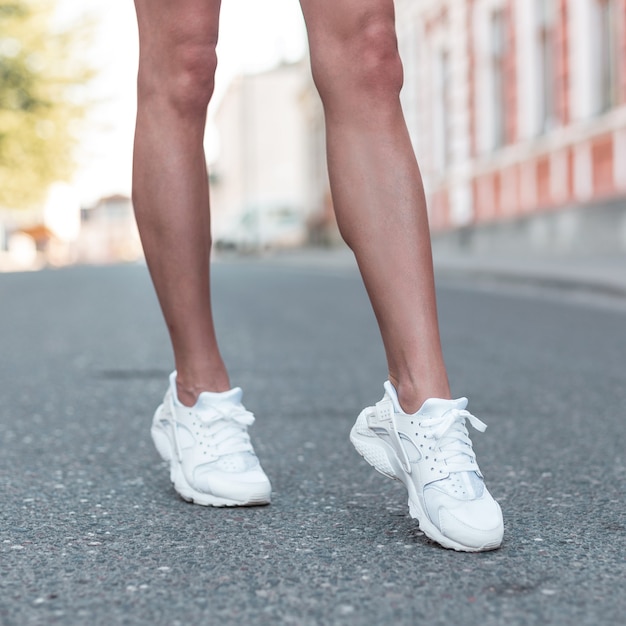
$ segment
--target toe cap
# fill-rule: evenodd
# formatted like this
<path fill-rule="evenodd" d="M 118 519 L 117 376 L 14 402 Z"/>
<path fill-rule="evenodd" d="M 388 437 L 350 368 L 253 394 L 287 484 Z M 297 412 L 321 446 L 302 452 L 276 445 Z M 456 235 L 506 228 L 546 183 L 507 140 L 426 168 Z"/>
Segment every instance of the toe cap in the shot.
<path fill-rule="evenodd" d="M 427 501 L 427 506 L 430 519 L 439 529 L 442 535 L 461 547 L 471 550 L 483 550 L 497 548 L 502 542 L 504 529 L 502 513 L 499 505 L 493 498 L 486 488 L 481 497 L 472 500 L 458 501 L 446 494 L 435 491 L 429 494 Z"/>

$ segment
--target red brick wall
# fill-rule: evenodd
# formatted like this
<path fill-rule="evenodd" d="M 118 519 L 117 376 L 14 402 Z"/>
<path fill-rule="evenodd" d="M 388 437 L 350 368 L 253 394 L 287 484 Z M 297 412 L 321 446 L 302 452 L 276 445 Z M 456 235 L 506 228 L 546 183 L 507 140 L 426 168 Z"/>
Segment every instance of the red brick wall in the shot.
<path fill-rule="evenodd" d="M 550 187 L 550 161 L 547 155 L 538 159 L 536 167 L 537 187 L 537 205 L 540 207 L 546 207 L 550 205 L 552 201 Z"/>
<path fill-rule="evenodd" d="M 502 170 L 502 176 L 501 178 L 503 186 L 506 185 L 506 188 L 503 187 L 499 202 L 501 206 L 501 213 L 508 216 L 512 216 L 520 212 L 519 168 L 516 166 L 510 166 Z"/>
<path fill-rule="evenodd" d="M 574 198 L 574 150 L 571 146 L 567 152 L 567 198 L 570 199 Z"/>
<path fill-rule="evenodd" d="M 494 174 L 490 173 L 476 177 L 473 182 L 473 190 L 475 213 L 475 222 L 481 222 L 490 221 L 497 217 L 498 213 L 498 198 Z"/>
<path fill-rule="evenodd" d="M 430 228 L 435 231 L 438 230 L 444 230 L 451 227 L 449 200 L 449 196 L 448 192 L 445 188 L 441 188 L 431 194 L 430 199 L 430 207 L 429 216 Z"/>
<path fill-rule="evenodd" d="M 592 174 L 594 195 L 602 196 L 608 195 L 615 191 L 615 184 L 613 170 L 613 137 L 610 133 L 597 138 L 593 141 L 591 149 L 592 157 Z"/>

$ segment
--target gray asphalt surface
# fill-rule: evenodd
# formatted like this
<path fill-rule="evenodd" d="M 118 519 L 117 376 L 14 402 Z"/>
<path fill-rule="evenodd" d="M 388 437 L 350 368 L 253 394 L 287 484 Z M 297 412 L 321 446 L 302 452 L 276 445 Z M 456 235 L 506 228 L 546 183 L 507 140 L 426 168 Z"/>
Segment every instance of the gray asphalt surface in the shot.
<path fill-rule="evenodd" d="M 187 504 L 177 497 L 148 436 L 151 416 L 163 393 L 172 358 L 145 267 L 78 268 L 29 274 L 0 274 L 0 440 L 0 625 L 99 624 L 481 624 L 623 624 L 626 613 L 625 413 L 626 401 L 626 308 L 623 301 L 600 302 L 589 296 L 460 280 L 439 282 L 440 314 L 447 361 L 455 394 L 470 396 L 470 410 L 490 425 L 486 433 L 473 435 L 480 465 L 505 514 L 505 544 L 496 552 L 469 555 L 447 551 L 426 540 L 409 517 L 403 487 L 375 473 L 351 448 L 347 435 L 360 409 L 380 399 L 385 370 L 379 337 L 360 280 L 352 267 L 248 260 L 217 263 L 214 274 L 217 325 L 234 384 L 244 387 L 246 405 L 258 416 L 253 432 L 256 448 L 275 488 L 272 506 L 250 509 L 212 509 Z"/>

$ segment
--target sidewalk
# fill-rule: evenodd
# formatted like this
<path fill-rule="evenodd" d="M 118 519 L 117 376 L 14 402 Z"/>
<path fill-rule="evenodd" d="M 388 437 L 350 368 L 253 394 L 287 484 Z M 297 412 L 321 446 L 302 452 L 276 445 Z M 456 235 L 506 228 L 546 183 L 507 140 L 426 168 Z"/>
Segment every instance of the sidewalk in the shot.
<path fill-rule="evenodd" d="M 622 297 L 626 298 L 626 256 L 552 257 L 529 256 L 525 257 L 508 257 L 458 253 L 452 254 L 435 251 L 434 256 L 436 273 L 440 276 L 467 276 L 549 287 L 590 292 L 598 294 Z"/>
<path fill-rule="evenodd" d="M 467 278 L 491 280 L 553 288 L 584 291 L 592 293 L 626 298 L 626 256 L 582 256 L 577 257 L 503 256 L 491 256 L 469 253 L 442 251 L 434 248 L 435 273 L 438 277 L 460 279 Z M 299 266 L 357 268 L 353 255 L 345 245 L 332 248 L 306 248 L 295 250 L 273 252 L 263 257 L 264 262 Z"/>

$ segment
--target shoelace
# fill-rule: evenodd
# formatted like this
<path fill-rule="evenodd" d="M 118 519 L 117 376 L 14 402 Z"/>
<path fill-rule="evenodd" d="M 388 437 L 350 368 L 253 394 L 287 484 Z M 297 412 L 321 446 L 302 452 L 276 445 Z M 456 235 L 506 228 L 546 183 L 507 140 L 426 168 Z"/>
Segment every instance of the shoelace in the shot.
<path fill-rule="evenodd" d="M 483 432 L 488 428 L 486 424 L 466 410 L 456 409 L 451 409 L 442 416 L 435 418 L 426 418 L 420 422 L 421 426 L 431 428 L 433 437 L 438 440 L 438 445 L 443 459 L 452 471 L 475 471 L 477 468 L 475 460 L 476 456 L 465 424 L 467 420 L 478 432 Z"/>
<path fill-rule="evenodd" d="M 231 454 L 253 451 L 249 436 L 247 432 L 247 427 L 253 424 L 255 419 L 253 414 L 240 405 L 232 405 L 226 410 L 214 408 L 204 411 L 193 411 L 202 425 L 204 438 L 210 440 L 210 446 L 217 458 Z M 182 460 L 182 455 L 177 433 L 178 421 L 174 418 L 174 435 L 178 457 Z M 175 413 L 172 399 L 170 399 L 171 405 L 171 415 L 175 417 Z"/>
<path fill-rule="evenodd" d="M 254 417 L 252 413 L 240 406 L 233 406 L 228 411 L 213 410 L 210 414 L 206 412 L 197 414 L 212 439 L 212 443 L 219 456 L 240 452 L 253 451 L 246 428 L 254 423 Z"/>

